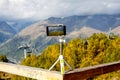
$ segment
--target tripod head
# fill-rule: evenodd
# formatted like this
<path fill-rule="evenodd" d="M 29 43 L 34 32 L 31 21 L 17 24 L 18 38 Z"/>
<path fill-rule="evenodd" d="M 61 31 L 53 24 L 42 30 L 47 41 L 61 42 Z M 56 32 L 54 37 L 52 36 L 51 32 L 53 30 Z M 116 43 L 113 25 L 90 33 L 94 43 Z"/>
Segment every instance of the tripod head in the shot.
<path fill-rule="evenodd" d="M 65 44 L 66 40 L 61 38 L 59 40 L 60 43 L 64 42 Z"/>

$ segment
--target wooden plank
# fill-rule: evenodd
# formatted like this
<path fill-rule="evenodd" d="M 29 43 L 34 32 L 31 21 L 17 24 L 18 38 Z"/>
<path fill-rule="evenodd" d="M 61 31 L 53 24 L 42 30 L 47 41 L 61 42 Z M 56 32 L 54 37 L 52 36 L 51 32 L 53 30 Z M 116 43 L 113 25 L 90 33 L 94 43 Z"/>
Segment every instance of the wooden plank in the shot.
<path fill-rule="evenodd" d="M 0 62 L 0 71 L 13 74 L 22 76 L 31 78 L 41 80 L 63 80 L 63 74 L 62 76 L 60 72 L 53 71 L 50 71 L 38 68 L 31 67 L 19 65 L 8 63 Z"/>
<path fill-rule="evenodd" d="M 67 74 L 61 75 L 61 73 L 59 72 L 53 71 L 43 70 L 45 69 L 36 68 L 25 66 L 13 64 L 0 62 L 0 71 L 9 73 L 13 74 L 27 77 L 41 80 L 82 80 L 87 79 L 91 77 L 107 73 L 112 72 L 118 70 L 120 70 L 120 62 L 115 62 L 106 64 L 96 65 L 98 66 L 89 67 L 78 69 L 76 69 L 72 71 L 65 73 Z"/>
<path fill-rule="evenodd" d="M 98 66 L 89 67 L 78 69 L 76 69 L 72 71 L 68 72 L 64 75 L 64 79 L 62 80 L 82 80 L 90 78 L 96 76 L 107 73 L 115 71 L 120 70 L 120 60 L 119 62 L 115 62 L 106 64 L 96 65 Z"/>

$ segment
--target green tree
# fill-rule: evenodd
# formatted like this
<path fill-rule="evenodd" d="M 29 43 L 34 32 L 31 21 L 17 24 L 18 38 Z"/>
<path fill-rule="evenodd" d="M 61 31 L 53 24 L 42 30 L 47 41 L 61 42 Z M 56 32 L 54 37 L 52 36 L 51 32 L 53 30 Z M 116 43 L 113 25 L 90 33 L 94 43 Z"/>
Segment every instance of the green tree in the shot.
<path fill-rule="evenodd" d="M 7 55 L 0 55 L 0 61 L 3 62 L 8 62 L 8 60 L 6 56 Z"/>

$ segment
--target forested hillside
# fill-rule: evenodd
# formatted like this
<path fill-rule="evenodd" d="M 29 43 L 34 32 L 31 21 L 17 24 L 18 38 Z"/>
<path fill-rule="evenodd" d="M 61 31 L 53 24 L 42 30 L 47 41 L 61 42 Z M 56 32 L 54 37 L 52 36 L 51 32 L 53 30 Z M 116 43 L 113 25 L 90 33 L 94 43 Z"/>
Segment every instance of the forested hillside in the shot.
<path fill-rule="evenodd" d="M 120 59 L 120 37 L 114 35 L 108 36 L 102 33 L 98 34 L 94 34 L 90 37 L 85 39 L 81 39 L 79 38 L 71 40 L 67 43 L 64 43 L 63 48 L 64 46 L 63 53 L 64 57 L 67 62 L 75 69 L 76 68 L 81 68 L 89 66 L 92 66 L 104 63 L 114 62 L 115 61 L 119 61 Z M 37 56 L 34 54 L 29 54 L 26 59 L 23 59 L 21 63 L 23 65 L 31 66 L 40 68 L 49 69 L 51 66 L 57 59 L 59 55 L 59 44 L 55 43 L 55 44 L 49 46 L 45 49 L 41 55 Z M 111 73 L 110 73 L 103 75 L 98 76 L 93 78 L 92 80 L 120 80 L 120 71 L 115 72 Z M 28 80 L 30 79 L 19 77 L 14 75 L 12 78 L 12 80 L 17 80 L 19 79 L 24 80 Z M 59 63 L 55 66 L 54 70 L 59 70 L 60 68 Z M 67 67 L 64 68 L 68 69 Z"/>

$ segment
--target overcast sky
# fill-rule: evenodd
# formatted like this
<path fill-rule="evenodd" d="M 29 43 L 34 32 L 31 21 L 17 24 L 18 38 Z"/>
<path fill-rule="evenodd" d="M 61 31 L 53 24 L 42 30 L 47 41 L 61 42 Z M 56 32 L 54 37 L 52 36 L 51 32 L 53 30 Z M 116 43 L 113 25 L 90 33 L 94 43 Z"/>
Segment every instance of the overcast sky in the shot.
<path fill-rule="evenodd" d="M 120 13 L 120 0 L 0 0 L 0 18 L 3 19 L 32 19 L 36 20 L 45 19 L 49 17 L 62 17 L 74 15 L 83 15 L 100 14 L 115 14 Z"/>

